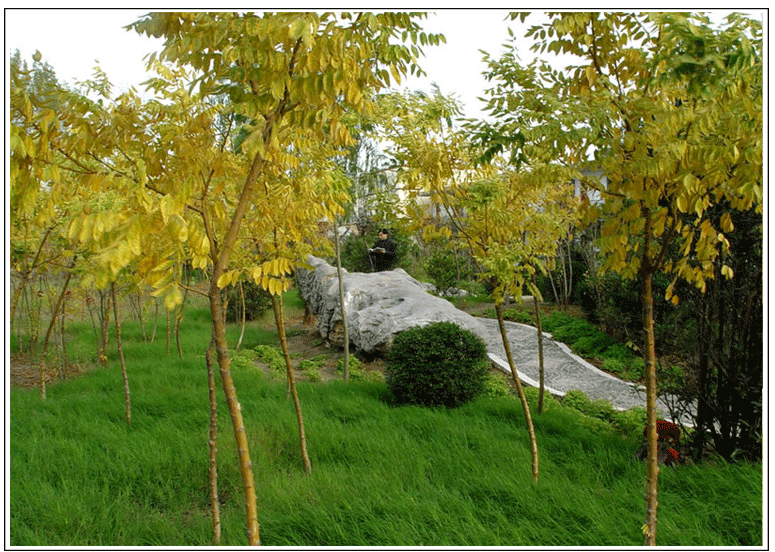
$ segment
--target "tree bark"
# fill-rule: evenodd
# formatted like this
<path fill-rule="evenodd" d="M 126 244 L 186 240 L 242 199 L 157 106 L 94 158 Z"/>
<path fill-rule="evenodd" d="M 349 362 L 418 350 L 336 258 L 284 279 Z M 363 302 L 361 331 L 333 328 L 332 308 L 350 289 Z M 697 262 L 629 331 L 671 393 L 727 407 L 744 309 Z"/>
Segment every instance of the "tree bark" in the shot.
<path fill-rule="evenodd" d="M 643 206 L 642 213 L 645 223 L 643 234 L 644 239 L 640 270 L 641 276 L 641 290 L 643 313 L 645 352 L 647 428 L 647 446 L 648 450 L 647 465 L 646 512 L 645 524 L 643 529 L 646 546 L 656 546 L 658 475 L 659 471 L 657 451 L 656 410 L 656 373 L 654 328 L 652 282 L 653 269 L 650 256 L 651 224 L 651 213 L 649 208 Z"/>
<path fill-rule="evenodd" d="M 211 340 L 205 355 L 208 377 L 209 402 L 210 408 L 209 441 L 209 471 L 210 493 L 211 509 L 213 525 L 213 544 L 216 546 L 220 545 L 221 531 L 220 509 L 219 505 L 217 475 L 217 410 L 216 391 L 213 364 L 213 356 L 214 342 Z"/>
<path fill-rule="evenodd" d="M 147 342 L 147 339 L 145 326 L 143 312 L 143 307 L 142 292 L 138 285 L 137 295 L 138 305 L 138 316 L 141 327 L 141 331 L 144 343 Z"/>
<path fill-rule="evenodd" d="M 286 339 L 283 315 L 283 304 L 281 295 L 272 295 L 273 306 L 277 328 L 286 364 L 289 389 L 292 395 L 296 411 L 299 430 L 300 447 L 304 468 L 306 473 L 310 474 L 312 469 L 307 449 L 302 411 L 295 385 L 295 381 Z"/>
<path fill-rule="evenodd" d="M 115 282 L 111 282 L 111 296 L 113 304 L 114 316 L 114 320 L 116 331 L 116 335 L 117 345 L 122 373 L 125 399 L 125 413 L 127 425 L 131 425 L 131 412 L 130 391 L 126 367 L 125 361 L 123 353 L 121 334 L 121 327 L 117 304 L 115 288 Z"/>
<path fill-rule="evenodd" d="M 517 374 L 506 332 L 502 308 L 502 303 L 496 302 L 495 307 L 502 339 L 513 380 L 517 389 L 522 406 L 529 435 L 531 447 L 532 473 L 533 479 L 537 483 L 539 475 L 539 461 L 536 437 L 527 399 L 525 395 L 524 390 Z"/>
<path fill-rule="evenodd" d="M 101 341 L 99 357 L 100 362 L 104 365 L 107 365 L 107 349 L 109 341 L 110 302 L 112 296 L 101 291 L 99 291 L 100 299 L 100 310 L 97 312 L 100 319 Z"/>
<path fill-rule="evenodd" d="M 343 363 L 343 377 L 344 381 L 349 381 L 349 337 L 344 298 L 340 246 L 340 242 L 338 230 L 338 226 L 334 229 L 335 239 L 335 248 L 338 283 L 340 307 L 343 329 L 344 352 Z"/>
<path fill-rule="evenodd" d="M 239 338 L 235 349 L 239 352 L 243 339 L 245 330 L 246 320 L 245 302 L 244 295 L 244 291 L 241 279 L 238 284 L 240 293 L 241 305 L 241 329 Z"/>
<path fill-rule="evenodd" d="M 64 317 L 63 304 L 72 274 L 72 270 L 78 257 L 74 255 L 67 273 L 66 278 L 56 304 L 53 310 L 52 316 L 43 341 L 41 361 L 39 368 L 39 382 L 41 399 L 46 400 L 46 383 L 47 361 L 47 349 L 53 329 L 61 309 Z"/>
<path fill-rule="evenodd" d="M 183 357 L 179 331 L 180 325 L 183 318 L 183 312 L 188 293 L 188 286 L 186 286 L 183 297 L 182 303 L 178 308 L 178 312 L 176 313 L 174 329 L 175 336 L 177 349 L 179 354 L 179 358 Z"/>
<path fill-rule="evenodd" d="M 9 320 L 13 323 L 17 305 L 21 292 L 26 286 L 33 271 L 37 268 L 37 264 L 45 244 L 54 228 L 53 226 L 46 230 L 46 232 L 39 245 L 34 259 L 28 270 L 24 272 L 22 279 L 16 288 L 13 295 L 10 310 Z"/>
<path fill-rule="evenodd" d="M 544 363 L 543 346 L 542 321 L 538 299 L 534 294 L 533 298 L 534 310 L 536 321 L 537 330 L 538 348 L 539 372 L 539 396 L 538 400 L 537 413 L 541 414 L 543 409 L 544 389 Z"/>
<path fill-rule="evenodd" d="M 154 325 L 153 330 L 150 341 L 151 344 L 154 343 L 158 324 L 158 303 L 154 297 Z"/>
<path fill-rule="evenodd" d="M 69 364 L 67 352 L 66 341 L 65 329 L 66 325 L 66 306 L 67 292 L 66 292 L 61 303 L 60 324 L 60 335 L 62 350 L 62 365 L 64 370 L 67 371 Z"/>
<path fill-rule="evenodd" d="M 246 530 L 249 546 L 260 545 L 255 486 L 246 431 L 230 368 L 230 362 L 226 340 L 226 330 L 223 318 L 220 290 L 217 286 L 217 276 L 212 277 L 209 294 L 212 326 L 212 340 L 215 344 L 217 359 L 222 385 L 233 426 L 245 496 L 246 516 Z"/>

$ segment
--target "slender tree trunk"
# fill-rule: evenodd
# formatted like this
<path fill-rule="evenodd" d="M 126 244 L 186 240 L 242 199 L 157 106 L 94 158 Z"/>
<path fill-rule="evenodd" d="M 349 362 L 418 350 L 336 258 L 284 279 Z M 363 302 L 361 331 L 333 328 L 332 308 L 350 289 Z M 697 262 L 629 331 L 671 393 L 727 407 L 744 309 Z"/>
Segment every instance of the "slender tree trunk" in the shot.
<path fill-rule="evenodd" d="M 137 292 L 138 294 L 138 313 L 141 329 L 144 344 L 147 340 L 147 337 L 145 325 L 145 318 L 143 312 L 144 307 L 143 302 L 143 297 L 142 292 L 139 288 Z"/>
<path fill-rule="evenodd" d="M 94 334 L 95 344 L 98 360 L 100 356 L 100 338 L 98 329 L 97 325 L 92 308 L 93 299 L 87 290 L 87 294 L 85 299 L 90 316 L 93 328 Z"/>
<path fill-rule="evenodd" d="M 301 455 L 306 473 L 310 474 L 312 469 L 307 450 L 303 418 L 302 411 L 295 385 L 295 381 L 286 339 L 284 322 L 283 317 L 283 304 L 281 295 L 272 295 L 272 300 L 276 323 L 286 364 L 289 389 L 292 395 L 296 411 L 299 430 Z"/>
<path fill-rule="evenodd" d="M 517 374 L 512 355 L 505 328 L 502 306 L 501 302 L 496 302 L 495 307 L 502 339 L 513 380 L 517 389 L 522 406 L 529 435 L 531 447 L 532 475 L 535 482 L 538 482 L 539 472 L 539 461 L 536 437 L 528 402 L 522 385 Z"/>
<path fill-rule="evenodd" d="M 548 276 L 550 281 L 556 305 L 560 306 L 560 301 L 556 288 L 552 274 L 550 270 L 546 272 Z"/>
<path fill-rule="evenodd" d="M 69 364 L 67 353 L 65 332 L 66 318 L 66 313 L 67 291 L 63 298 L 62 302 L 60 318 L 60 334 L 62 350 L 62 356 L 63 370 L 67 373 Z"/>
<path fill-rule="evenodd" d="M 158 324 L 158 303 L 155 298 L 154 301 L 154 325 L 150 341 L 151 344 L 154 343 Z"/>
<path fill-rule="evenodd" d="M 565 294 L 565 307 L 567 311 L 569 304 L 570 296 L 572 292 L 573 286 L 573 264 L 572 260 L 571 239 L 570 234 L 568 234 L 567 237 L 568 266 L 568 271 L 569 273 L 566 291 Z"/>
<path fill-rule="evenodd" d="M 340 246 L 340 242 L 338 230 L 338 225 L 334 230 L 335 238 L 335 247 L 338 284 L 340 307 L 343 329 L 344 352 L 343 369 L 343 377 L 344 381 L 349 381 L 349 336 L 343 288 L 343 278 L 341 262 Z"/>
<path fill-rule="evenodd" d="M 125 361 L 123 353 L 121 334 L 121 328 L 114 282 L 111 282 L 111 294 L 113 305 L 116 333 L 117 345 L 122 373 L 125 398 L 125 408 L 127 425 L 130 425 L 131 421 L 131 411 L 130 392 L 128 379 Z"/>
<path fill-rule="evenodd" d="M 171 329 L 171 315 L 169 310 L 167 310 L 166 317 L 167 322 L 166 343 L 166 352 L 168 355 L 170 351 Z"/>
<path fill-rule="evenodd" d="M 38 247 L 35 257 L 28 270 L 24 272 L 22 279 L 16 288 L 13 295 L 10 310 L 9 320 L 13 322 L 17 305 L 21 291 L 26 287 L 30 277 L 37 266 L 39 258 L 42 252 L 44 246 L 54 227 L 48 228 Z"/>
<path fill-rule="evenodd" d="M 245 496 L 246 510 L 246 529 L 249 546 L 260 545 L 255 487 L 246 432 L 230 369 L 230 362 L 226 337 L 225 314 L 217 282 L 229 266 L 230 257 L 237 239 L 241 223 L 250 205 L 254 187 L 267 162 L 257 153 L 252 162 L 226 234 L 219 248 L 207 216 L 203 214 L 203 219 L 211 247 L 211 256 L 213 260 L 213 270 L 210 282 L 209 294 L 213 335 L 221 379 L 235 433 Z M 262 135 L 265 144 L 269 141 L 276 121 L 282 117 L 287 104 L 284 99 L 269 117 Z"/>
<path fill-rule="evenodd" d="M 209 471 L 210 493 L 211 508 L 213 525 L 213 544 L 216 546 L 220 545 L 221 533 L 221 529 L 220 510 L 218 492 L 217 473 L 217 410 L 216 391 L 213 364 L 213 355 L 214 343 L 212 338 L 205 354 L 208 377 L 209 402 L 210 408 L 209 441 Z"/>
<path fill-rule="evenodd" d="M 49 341 L 58 316 L 62 309 L 65 297 L 72 274 L 72 270 L 78 257 L 74 256 L 68 269 L 66 278 L 61 291 L 58 297 L 57 302 L 52 311 L 52 316 L 43 341 L 41 361 L 39 369 L 39 380 L 41 399 L 46 400 L 46 383 L 47 361 L 47 350 Z"/>
<path fill-rule="evenodd" d="M 656 408 L 656 369 L 653 306 L 652 283 L 653 268 L 651 264 L 650 253 L 651 228 L 650 209 L 643 207 L 642 212 L 645 223 L 643 234 L 644 240 L 641 261 L 641 290 L 643 313 L 645 352 L 647 428 L 647 446 L 648 450 L 647 465 L 646 512 L 645 524 L 643 529 L 646 546 L 656 546 L 658 475 L 659 471 L 657 451 Z"/>
<path fill-rule="evenodd" d="M 240 349 L 244 334 L 246 322 L 246 316 L 245 305 L 244 292 L 243 287 L 241 279 L 238 284 L 240 293 L 241 305 L 241 330 L 240 335 L 238 341 L 236 345 L 236 350 Z"/>
<path fill-rule="evenodd" d="M 541 414 L 543 409 L 544 389 L 544 363 L 543 346 L 542 321 L 538 299 L 534 294 L 533 299 L 537 330 L 538 346 L 539 374 L 539 396 L 538 400 L 537 413 Z"/>
<path fill-rule="evenodd" d="M 100 318 L 100 330 L 101 340 L 99 356 L 99 360 L 103 365 L 107 365 L 107 349 L 109 341 L 110 304 L 111 300 L 111 295 L 99 289 L 100 301 L 100 309 L 97 314 Z"/>
<path fill-rule="evenodd" d="M 179 330 L 183 317 L 183 313 L 188 293 L 188 286 L 186 286 L 184 293 L 182 302 L 178 309 L 175 319 L 174 331 L 175 335 L 177 349 L 179 354 L 179 358 L 183 357 L 181 344 L 180 341 L 180 334 Z"/>
<path fill-rule="evenodd" d="M 217 274 L 212 277 L 209 295 L 212 326 L 212 340 L 215 345 L 217 359 L 222 385 L 233 426 L 245 496 L 246 514 L 246 529 L 249 546 L 255 546 L 260 544 L 255 485 L 246 431 L 230 368 L 230 362 L 226 340 L 226 329 L 223 319 L 222 306 L 220 291 L 217 286 Z"/>

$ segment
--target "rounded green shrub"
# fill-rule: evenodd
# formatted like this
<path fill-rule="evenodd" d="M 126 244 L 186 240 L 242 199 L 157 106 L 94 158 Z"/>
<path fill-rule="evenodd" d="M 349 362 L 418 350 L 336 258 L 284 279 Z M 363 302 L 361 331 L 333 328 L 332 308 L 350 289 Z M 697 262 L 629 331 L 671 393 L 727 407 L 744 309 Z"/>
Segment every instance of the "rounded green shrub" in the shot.
<path fill-rule="evenodd" d="M 266 311 L 272 309 L 272 302 L 271 295 L 257 284 L 250 280 L 242 281 L 244 299 L 245 321 L 259 320 Z M 229 287 L 226 315 L 227 322 L 238 322 L 242 320 L 242 297 L 237 284 Z"/>
<path fill-rule="evenodd" d="M 474 333 L 449 322 L 439 322 L 420 327 L 412 328 L 397 335 L 386 358 L 385 380 L 394 402 L 401 404 L 413 404 L 425 406 L 437 406 L 456 407 L 475 398 L 484 390 L 486 377 L 489 371 L 484 342 Z"/>

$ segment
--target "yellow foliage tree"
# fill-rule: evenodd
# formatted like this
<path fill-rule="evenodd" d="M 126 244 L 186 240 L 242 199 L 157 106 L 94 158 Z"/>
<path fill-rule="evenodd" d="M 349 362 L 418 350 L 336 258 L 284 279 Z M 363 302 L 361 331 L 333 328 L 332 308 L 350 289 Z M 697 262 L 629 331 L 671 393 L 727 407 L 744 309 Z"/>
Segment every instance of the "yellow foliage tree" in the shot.
<path fill-rule="evenodd" d="M 452 126 L 452 118 L 459 113 L 457 105 L 437 92 L 430 96 L 423 94 L 392 95 L 384 99 L 384 134 L 391 144 L 390 150 L 400 168 L 398 175 L 412 199 L 408 207 L 415 225 L 428 238 L 440 237 L 462 243 L 470 252 L 479 269 L 479 278 L 492 284 L 501 335 L 514 382 L 519 394 L 531 443 L 532 476 L 537 482 L 539 474 L 538 449 L 529 406 L 516 370 L 504 324 L 503 305 L 507 296 L 521 298 L 524 290 L 530 291 L 538 302 L 541 296 L 534 283 L 537 270 L 546 270 L 554 254 L 559 236 L 574 220 L 576 209 L 571 182 L 572 171 L 557 165 L 547 164 L 518 172 L 495 163 L 477 164 L 478 152 L 471 149 L 468 135 Z M 430 198 L 430 204 L 421 205 L 425 198 Z"/>
<path fill-rule="evenodd" d="M 762 210 L 762 63 L 761 23 L 735 13 L 714 30 L 706 16 L 680 13 L 549 13 L 549 22 L 531 27 L 526 36 L 534 40 L 533 51 L 576 55 L 580 63 L 561 71 L 544 62 L 522 63 L 511 48 L 496 59 L 487 57 L 490 79 L 495 82 L 487 108 L 496 122 L 479 126 L 478 136 L 487 149 L 486 158 L 509 152 L 513 163 L 529 162 L 534 151 L 548 152 L 565 165 L 600 169 L 606 179 L 583 179 L 593 200 L 586 205 L 586 221 L 600 220 L 603 268 L 641 279 L 647 385 L 648 468 L 644 535 L 647 546 L 656 543 L 657 478 L 655 349 L 653 323 L 652 275 L 662 271 L 692 283 L 704 291 L 706 279 L 713 277 L 713 259 L 728 253 L 729 243 L 723 234 L 732 230 L 730 217 L 721 217 L 721 228 L 714 228 L 706 214 L 710 205 L 728 205 L 737 210 Z M 726 265 L 721 271 L 726 278 L 734 275 Z M 670 284 L 666 297 L 677 303 Z"/>

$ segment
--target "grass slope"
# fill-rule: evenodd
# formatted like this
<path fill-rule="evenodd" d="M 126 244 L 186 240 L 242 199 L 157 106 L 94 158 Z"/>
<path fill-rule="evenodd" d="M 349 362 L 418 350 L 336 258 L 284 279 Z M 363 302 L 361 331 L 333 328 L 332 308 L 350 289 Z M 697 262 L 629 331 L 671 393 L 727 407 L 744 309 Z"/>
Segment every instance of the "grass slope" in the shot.
<path fill-rule="evenodd" d="M 542 416 L 534 415 L 541 465 L 538 485 L 531 482 L 529 441 L 519 405 L 513 397 L 484 397 L 455 410 L 387 406 L 384 384 L 369 382 L 298 383 L 313 471 L 306 477 L 301 462 L 294 409 L 283 383 L 268 379 L 260 370 L 235 366 L 235 380 L 249 438 L 257 489 L 262 545 L 280 546 L 641 546 L 645 503 L 645 465 L 632 459 L 639 440 L 550 399 Z M 132 398 L 132 426 L 127 427 L 124 417 L 122 378 L 114 352 L 108 367 L 49 387 L 47 401 L 41 401 L 37 390 L 13 389 L 10 394 L 10 542 L 11 546 L 207 546 L 211 540 L 207 468 L 208 398 L 203 354 L 210 333 L 207 310 L 190 309 L 182 325 L 184 358 L 166 354 L 163 338 L 154 344 L 142 344 L 136 323 L 125 322 L 124 340 Z M 663 467 L 660 475 L 658 544 L 662 546 L 754 546 L 762 544 L 762 464 Z M 224 546 L 246 546 L 242 493 L 230 420 L 224 404 L 219 405 L 219 480 Z M 243 348 L 275 342 L 272 332 L 253 325 L 246 333 Z M 73 340 L 90 338 L 89 332 L 74 328 Z M 230 343 L 235 343 L 239 328 L 231 328 Z"/>

